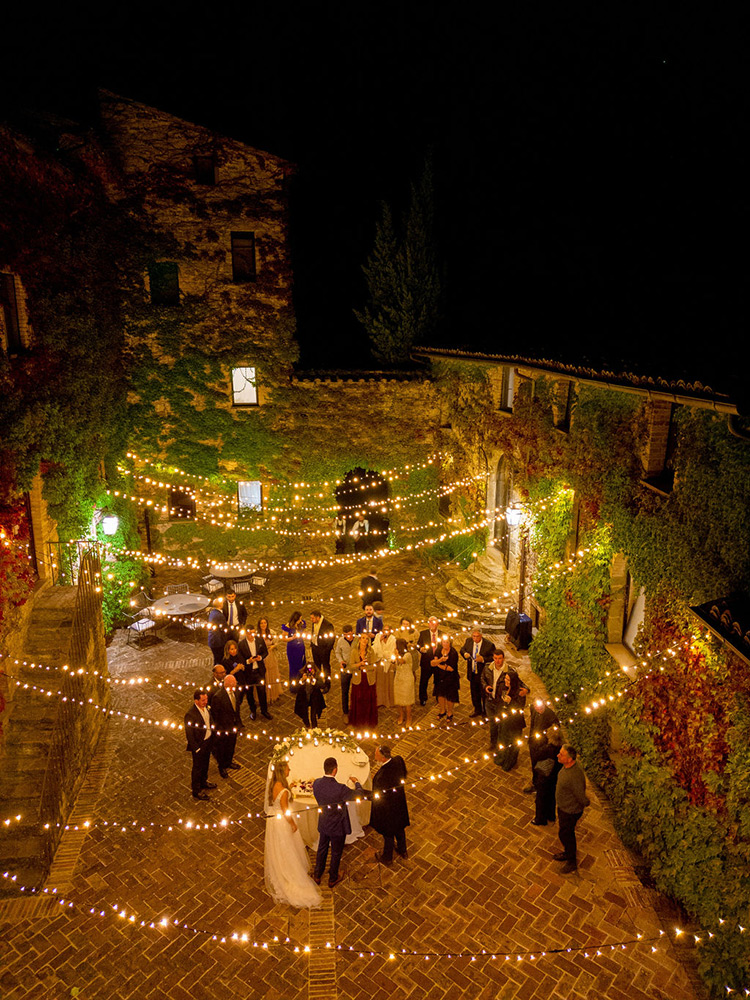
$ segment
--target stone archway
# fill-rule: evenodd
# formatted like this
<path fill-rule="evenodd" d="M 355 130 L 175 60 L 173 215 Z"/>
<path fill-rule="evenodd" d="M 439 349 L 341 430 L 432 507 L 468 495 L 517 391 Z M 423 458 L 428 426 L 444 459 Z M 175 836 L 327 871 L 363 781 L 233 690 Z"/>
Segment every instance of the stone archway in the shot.
<path fill-rule="evenodd" d="M 358 467 L 350 471 L 336 489 L 336 496 L 339 506 L 339 515 L 346 519 L 347 551 L 353 547 L 356 552 L 373 551 L 387 546 L 389 525 L 389 484 L 384 478 L 374 471 Z M 368 522 L 366 532 L 357 529 L 364 521 Z M 357 536 L 352 535 L 353 530 Z"/>

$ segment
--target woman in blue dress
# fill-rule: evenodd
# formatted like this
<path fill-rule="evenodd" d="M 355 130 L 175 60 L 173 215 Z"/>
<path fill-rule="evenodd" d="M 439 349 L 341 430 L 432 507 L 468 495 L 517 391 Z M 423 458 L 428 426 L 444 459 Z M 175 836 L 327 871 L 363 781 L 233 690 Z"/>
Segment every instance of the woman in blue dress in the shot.
<path fill-rule="evenodd" d="M 289 681 L 290 689 L 296 688 L 296 682 L 302 673 L 306 663 L 306 653 L 304 640 L 300 634 L 305 628 L 306 624 L 299 611 L 294 611 L 288 624 L 282 626 L 282 639 L 286 644 L 287 655 L 289 667 Z"/>

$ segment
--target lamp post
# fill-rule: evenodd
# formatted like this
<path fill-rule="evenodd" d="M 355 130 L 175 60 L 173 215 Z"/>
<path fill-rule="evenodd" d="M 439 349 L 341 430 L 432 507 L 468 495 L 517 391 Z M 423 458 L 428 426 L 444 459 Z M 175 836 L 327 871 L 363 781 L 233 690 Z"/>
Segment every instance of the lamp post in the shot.
<path fill-rule="evenodd" d="M 518 610 L 519 614 L 524 613 L 524 606 L 526 591 L 526 573 L 528 546 L 528 528 L 523 517 L 523 507 L 518 504 L 512 504 L 505 512 L 506 521 L 509 527 L 521 526 L 521 546 L 519 576 L 519 591 Z"/>

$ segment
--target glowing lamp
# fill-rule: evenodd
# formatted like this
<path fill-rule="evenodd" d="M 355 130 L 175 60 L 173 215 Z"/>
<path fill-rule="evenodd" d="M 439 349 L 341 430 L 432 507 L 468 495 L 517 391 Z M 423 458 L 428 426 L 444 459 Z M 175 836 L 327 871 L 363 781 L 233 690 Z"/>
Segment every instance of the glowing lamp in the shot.
<path fill-rule="evenodd" d="M 104 534 L 108 536 L 112 536 L 117 532 L 119 525 L 119 519 L 117 515 L 111 514 L 103 516 L 101 523 Z"/>
<path fill-rule="evenodd" d="M 522 516 L 522 512 L 520 508 L 516 506 L 511 506 L 507 508 L 505 513 L 506 521 L 509 527 L 517 527 L 521 522 Z"/>

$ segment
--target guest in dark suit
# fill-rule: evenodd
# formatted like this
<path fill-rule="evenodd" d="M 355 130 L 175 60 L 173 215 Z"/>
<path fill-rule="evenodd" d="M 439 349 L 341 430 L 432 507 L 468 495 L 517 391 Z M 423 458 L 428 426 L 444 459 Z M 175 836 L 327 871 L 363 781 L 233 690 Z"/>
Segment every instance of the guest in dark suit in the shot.
<path fill-rule="evenodd" d="M 236 600 L 236 595 L 233 590 L 229 590 L 226 595 L 226 598 L 222 601 L 220 609 L 225 616 L 230 633 L 237 642 L 244 631 L 244 627 L 247 620 L 247 610 L 242 602 Z"/>
<path fill-rule="evenodd" d="M 316 779 L 313 783 L 313 793 L 321 811 L 318 821 L 319 841 L 313 878 L 316 883 L 320 884 L 327 860 L 330 846 L 331 858 L 328 886 L 332 888 L 340 882 L 343 877 L 339 875 L 339 867 L 346 837 L 352 831 L 348 810 L 344 804 L 358 793 L 364 795 L 364 790 L 356 777 L 350 776 L 348 780 L 354 784 L 354 788 L 350 789 L 336 780 L 338 768 L 336 758 L 330 757 L 324 761 L 324 777 Z"/>
<path fill-rule="evenodd" d="M 208 702 L 208 696 L 205 691 L 199 689 L 194 691 L 194 705 L 185 715 L 184 720 L 187 745 L 186 750 L 192 754 L 191 786 L 193 799 L 208 800 L 207 789 L 216 789 L 216 784 L 207 782 L 211 751 L 214 739 L 211 728 L 212 720 Z"/>
<path fill-rule="evenodd" d="M 229 636 L 227 630 L 227 621 L 223 613 L 220 609 L 222 603 L 222 599 L 216 599 L 212 608 L 209 612 L 208 619 L 209 627 L 207 643 L 213 655 L 214 664 L 220 663 L 223 657 L 224 647 Z"/>
<path fill-rule="evenodd" d="M 559 730 L 552 733 L 550 739 L 539 752 L 533 769 L 532 786 L 535 792 L 535 817 L 531 824 L 539 826 L 550 822 L 554 823 L 556 818 L 556 787 L 558 775 L 562 765 L 557 758 L 562 745 L 562 735 Z"/>
<path fill-rule="evenodd" d="M 318 723 L 318 718 L 326 708 L 324 696 L 330 689 L 330 677 L 324 671 L 315 669 L 314 665 L 309 664 L 304 667 L 297 681 L 294 713 L 303 720 L 305 728 L 315 728 Z"/>
<path fill-rule="evenodd" d="M 461 656 L 466 661 L 467 671 L 467 679 L 469 682 L 473 708 L 470 718 L 485 716 L 484 701 L 484 691 L 482 683 L 482 675 L 485 664 L 491 664 L 494 651 L 494 644 L 484 637 L 480 629 L 475 628 L 461 649 Z"/>
<path fill-rule="evenodd" d="M 370 825 L 383 836 L 383 852 L 376 855 L 377 860 L 386 865 L 391 865 L 393 861 L 394 841 L 397 853 L 404 858 L 408 857 L 405 833 L 405 829 L 410 823 L 403 782 L 408 774 L 402 756 L 392 756 L 390 747 L 382 746 L 375 751 L 375 758 L 381 765 L 373 779 L 373 789 Z"/>
<path fill-rule="evenodd" d="M 322 616 L 320 610 L 312 610 L 310 614 L 312 626 L 310 644 L 313 660 L 319 672 L 322 668 L 327 678 L 330 673 L 330 658 L 335 639 L 335 632 L 333 624 Z"/>
<path fill-rule="evenodd" d="M 364 609 L 369 604 L 373 604 L 377 601 L 383 602 L 382 585 L 377 576 L 375 568 L 374 567 L 369 570 L 369 574 L 362 579 L 360 586 L 360 594 L 362 598 L 362 605 Z"/>
<path fill-rule="evenodd" d="M 245 662 L 242 681 L 243 689 L 240 693 L 238 704 L 238 710 L 241 704 L 243 696 L 247 698 L 251 720 L 255 720 L 256 714 L 255 691 L 257 694 L 262 716 L 270 721 L 272 718 L 268 711 L 267 699 L 265 659 L 269 654 L 265 640 L 251 629 L 239 643 L 239 651 Z"/>
<path fill-rule="evenodd" d="M 212 698 L 212 721 L 215 728 L 215 753 L 219 767 L 219 773 L 222 778 L 228 778 L 228 769 L 240 769 L 240 764 L 234 763 L 233 759 L 238 732 L 241 728 L 241 723 L 238 700 L 236 690 L 236 680 L 234 676 L 228 675 L 224 681 L 224 687 Z"/>
<path fill-rule="evenodd" d="M 209 708 L 213 697 L 223 686 L 223 682 L 226 675 L 226 669 L 222 663 L 214 665 L 208 693 L 208 702 Z"/>
<path fill-rule="evenodd" d="M 372 604 L 368 604 L 365 608 L 365 615 L 357 620 L 356 627 L 356 634 L 368 633 L 371 636 L 383 630 L 383 619 L 375 614 Z"/>
<path fill-rule="evenodd" d="M 535 767 L 538 761 L 549 756 L 545 752 L 550 742 L 548 730 L 554 727 L 554 733 L 559 731 L 559 720 L 553 709 L 542 700 L 536 700 L 532 703 L 530 711 L 528 743 L 532 773 L 532 784 L 524 788 L 524 793 L 531 793 L 536 788 L 533 780 Z M 556 745 L 559 751 L 559 744 Z"/>
<path fill-rule="evenodd" d="M 420 668 L 419 697 L 420 705 L 425 706 L 427 701 L 429 680 L 433 673 L 432 661 L 441 642 L 438 619 L 433 616 L 428 619 L 428 628 L 420 632 L 417 640 L 417 644 L 420 654 Z"/>

